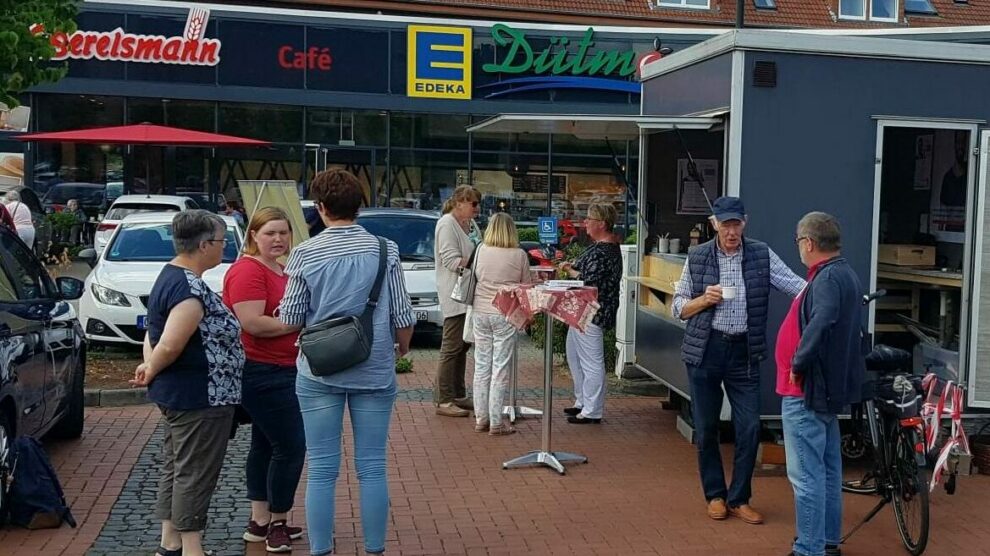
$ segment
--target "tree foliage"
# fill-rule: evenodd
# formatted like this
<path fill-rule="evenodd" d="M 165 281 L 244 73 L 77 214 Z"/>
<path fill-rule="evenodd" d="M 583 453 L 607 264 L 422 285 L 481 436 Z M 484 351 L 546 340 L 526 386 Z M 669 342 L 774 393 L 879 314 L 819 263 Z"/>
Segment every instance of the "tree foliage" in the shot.
<path fill-rule="evenodd" d="M 67 64 L 52 63 L 50 59 L 55 50 L 49 43 L 49 34 L 55 31 L 73 32 L 76 28 L 77 0 L 0 0 L 0 101 L 11 107 L 19 105 L 16 95 L 39 83 L 56 81 L 66 74 Z"/>

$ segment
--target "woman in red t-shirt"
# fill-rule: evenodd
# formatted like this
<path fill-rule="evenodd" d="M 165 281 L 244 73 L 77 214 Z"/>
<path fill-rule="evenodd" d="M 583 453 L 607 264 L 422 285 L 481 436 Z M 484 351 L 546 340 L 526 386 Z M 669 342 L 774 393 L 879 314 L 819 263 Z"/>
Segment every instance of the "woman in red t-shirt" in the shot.
<path fill-rule="evenodd" d="M 242 377 L 242 406 L 252 418 L 252 438 L 246 466 L 247 492 L 251 505 L 251 520 L 242 538 L 249 542 L 265 541 L 269 552 L 287 552 L 291 550 L 291 540 L 302 536 L 302 528 L 287 526 L 287 513 L 292 507 L 305 456 L 304 428 L 295 388 L 297 348 L 295 344 L 298 333 L 292 332 L 274 316 L 289 279 L 278 259 L 288 254 L 292 243 L 292 229 L 288 216 L 280 208 L 268 207 L 257 210 L 249 223 L 243 256 L 229 268 L 224 280 L 223 301 L 234 312 L 242 327 L 242 341 L 247 358 Z"/>

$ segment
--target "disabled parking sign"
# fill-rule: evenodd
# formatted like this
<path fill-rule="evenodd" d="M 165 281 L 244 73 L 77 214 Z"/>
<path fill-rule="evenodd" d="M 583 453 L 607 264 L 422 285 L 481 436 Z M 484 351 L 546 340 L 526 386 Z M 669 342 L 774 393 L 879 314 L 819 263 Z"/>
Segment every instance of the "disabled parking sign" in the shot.
<path fill-rule="evenodd" d="M 548 245 L 554 245 L 558 243 L 558 233 L 557 218 L 553 216 L 547 217 L 539 217 L 538 222 L 539 241 L 543 244 Z"/>

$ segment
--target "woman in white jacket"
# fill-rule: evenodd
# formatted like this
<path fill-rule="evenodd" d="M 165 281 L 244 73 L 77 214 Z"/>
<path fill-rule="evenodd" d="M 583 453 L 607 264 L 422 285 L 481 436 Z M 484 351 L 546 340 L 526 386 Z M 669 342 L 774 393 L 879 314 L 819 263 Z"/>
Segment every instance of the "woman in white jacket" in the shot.
<path fill-rule="evenodd" d="M 35 237 L 35 229 L 30 208 L 22 202 L 18 191 L 9 191 L 6 195 L 6 201 L 5 205 L 13 220 L 18 235 L 29 247 L 33 248 Z"/>
<path fill-rule="evenodd" d="M 497 213 L 489 222 L 484 237 L 484 243 L 479 245 L 475 263 L 476 287 L 473 303 L 473 327 L 475 342 L 475 367 L 473 390 L 476 423 L 475 430 L 495 436 L 514 433 L 515 429 L 501 420 L 507 384 L 516 341 L 516 329 L 493 305 L 493 300 L 500 289 L 532 281 L 527 254 L 519 246 L 518 233 L 512 218 L 504 213 Z"/>
<path fill-rule="evenodd" d="M 469 236 L 471 222 L 480 212 L 480 193 L 471 186 L 460 186 L 455 189 L 452 195 L 444 204 L 443 215 L 436 224 L 435 254 L 438 296 L 444 320 L 435 391 L 435 400 L 438 415 L 453 417 L 467 417 L 474 406 L 466 396 L 465 376 L 468 345 L 462 338 L 467 306 L 452 300 L 451 295 L 461 269 L 467 266 L 475 246 Z"/>

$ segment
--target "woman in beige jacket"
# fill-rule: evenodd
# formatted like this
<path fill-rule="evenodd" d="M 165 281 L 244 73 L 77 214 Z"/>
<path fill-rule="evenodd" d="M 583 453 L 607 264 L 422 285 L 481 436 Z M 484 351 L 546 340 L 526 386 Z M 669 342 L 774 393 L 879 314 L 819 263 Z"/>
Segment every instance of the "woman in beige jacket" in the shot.
<path fill-rule="evenodd" d="M 475 367 L 473 389 L 476 422 L 475 430 L 493 435 L 511 434 L 516 430 L 509 425 L 502 423 L 501 417 L 511 364 L 516 341 L 516 329 L 493 305 L 494 298 L 500 289 L 532 281 L 527 254 L 519 247 L 518 234 L 512 218 L 504 213 L 497 213 L 488 223 L 483 244 L 479 245 L 475 267 L 477 282 L 473 303 L 473 326 L 475 342 Z"/>
<path fill-rule="evenodd" d="M 454 417 L 466 417 L 474 406 L 466 396 L 465 376 L 466 358 L 469 345 L 462 340 L 467 306 L 451 300 L 451 294 L 457 281 L 460 269 L 466 267 L 474 250 L 474 244 L 468 235 L 472 221 L 480 212 L 480 193 L 471 186 L 460 186 L 455 189 L 452 195 L 444 204 L 444 215 L 438 220 L 435 230 L 435 253 L 438 297 L 444 321 L 435 390 L 435 401 L 438 415 Z"/>

